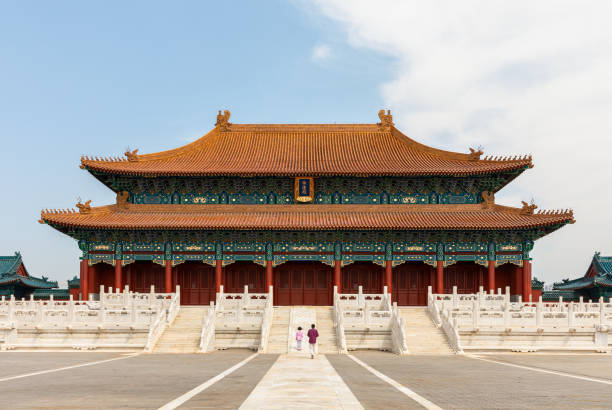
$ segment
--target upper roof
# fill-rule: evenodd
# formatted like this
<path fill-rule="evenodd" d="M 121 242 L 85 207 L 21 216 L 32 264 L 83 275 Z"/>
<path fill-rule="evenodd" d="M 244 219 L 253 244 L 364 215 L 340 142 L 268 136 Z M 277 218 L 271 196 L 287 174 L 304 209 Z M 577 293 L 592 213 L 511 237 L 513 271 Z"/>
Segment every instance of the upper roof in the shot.
<path fill-rule="evenodd" d="M 572 211 L 547 211 L 540 213 L 526 214 L 522 209 L 496 205 L 471 204 L 451 205 L 263 205 L 141 205 L 127 204 L 90 208 L 83 213 L 72 210 L 46 210 L 41 213 L 41 222 L 57 227 L 69 227 L 91 229 L 148 230 L 164 229 L 177 230 L 341 230 L 508 230 L 560 225 L 574 222 Z"/>
<path fill-rule="evenodd" d="M 374 124 L 232 124 L 228 122 L 229 111 L 218 115 L 216 127 L 199 139 L 182 147 L 157 153 L 141 155 L 136 150 L 125 154 L 127 158 L 81 158 L 81 167 L 93 173 L 118 174 L 140 176 L 208 176 L 219 175 L 246 176 L 315 176 L 338 175 L 375 176 L 476 175 L 521 170 L 532 166 L 531 156 L 479 159 L 483 151 L 470 149 L 470 154 L 457 153 L 436 149 L 419 143 L 406 136 L 394 127 L 390 113 L 378 113 L 382 123 Z"/>

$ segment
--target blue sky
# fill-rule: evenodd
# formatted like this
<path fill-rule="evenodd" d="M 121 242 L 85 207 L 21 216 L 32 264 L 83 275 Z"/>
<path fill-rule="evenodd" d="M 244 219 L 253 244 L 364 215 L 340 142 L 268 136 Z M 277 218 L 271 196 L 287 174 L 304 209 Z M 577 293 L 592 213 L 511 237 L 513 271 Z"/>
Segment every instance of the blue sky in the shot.
<path fill-rule="evenodd" d="M 144 152 L 153 152 L 182 145 L 204 134 L 213 127 L 218 108 L 231 109 L 233 122 L 375 122 L 377 111 L 383 104 L 377 85 L 388 76 L 390 60 L 376 52 L 357 51 L 342 42 L 333 23 L 304 12 L 293 3 L 282 1 L 248 2 L 159 2 L 30 2 L 14 1 L 0 4 L 0 137 L 4 154 L 0 163 L 3 197 L 0 224 L 0 254 L 21 250 L 31 274 L 47 274 L 55 279 L 64 280 L 78 273 L 78 252 L 75 241 L 37 222 L 41 209 L 74 207 L 78 196 L 99 205 L 114 201 L 114 194 L 78 167 L 81 155 L 121 155 L 128 146 Z M 313 57 L 313 49 L 322 43 L 334 45 L 336 64 Z"/>
<path fill-rule="evenodd" d="M 536 165 L 497 195 L 498 202 L 515 206 L 534 197 L 540 208 L 574 208 L 578 222 L 535 243 L 534 274 L 548 282 L 583 273 L 595 250 L 611 253 L 609 205 L 612 191 L 600 189 L 609 185 L 612 123 L 608 118 L 612 108 L 612 53 L 612 32 L 608 20 L 612 3 L 587 0 L 493 2 L 486 0 L 423 2 L 416 1 L 318 0 L 267 1 L 226 1 L 136 2 L 0 1 L 0 124 L 2 192 L 0 255 L 20 250 L 31 273 L 62 281 L 78 273 L 78 250 L 74 240 L 36 222 L 43 208 L 72 208 L 79 197 L 99 205 L 114 202 L 114 195 L 79 166 L 80 155 L 122 155 L 128 146 L 145 154 L 184 145 L 212 129 L 217 109 L 231 109 L 233 122 L 315 122 L 376 122 L 378 108 L 392 108 L 397 127 L 425 144 L 462 152 L 482 144 L 486 154 L 533 154 Z"/>

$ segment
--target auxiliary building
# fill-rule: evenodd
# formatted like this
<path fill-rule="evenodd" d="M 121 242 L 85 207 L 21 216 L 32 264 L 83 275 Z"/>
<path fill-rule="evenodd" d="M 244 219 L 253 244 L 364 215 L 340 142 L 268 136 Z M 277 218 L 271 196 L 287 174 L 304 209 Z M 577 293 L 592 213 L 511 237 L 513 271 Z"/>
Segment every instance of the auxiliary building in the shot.
<path fill-rule="evenodd" d="M 199 139 L 183 147 L 152 154 L 141 154 L 136 150 L 125 153 L 125 158 L 81 158 L 81 167 L 116 193 L 116 204 L 92 207 L 90 201 L 77 204 L 78 210 L 43 210 L 40 221 L 76 239 L 81 252 L 80 273 L 81 298 L 86 299 L 102 285 L 148 293 L 150 286 L 169 292 L 180 284 L 182 304 L 203 305 L 213 301 L 222 284 L 226 292 L 241 292 L 246 284 L 251 292 L 264 292 L 273 285 L 275 305 L 331 305 L 334 285 L 343 293 L 356 293 L 361 285 L 364 293 L 381 293 L 385 285 L 399 305 L 425 305 L 428 285 L 438 293 L 450 293 L 455 285 L 460 293 L 475 293 L 481 285 L 487 290 L 510 287 L 511 293 L 527 299 L 531 294 L 531 257 L 534 241 L 574 221 L 572 211 L 535 211 L 536 205 L 524 203 L 518 208 L 495 204 L 494 194 L 532 166 L 531 157 L 482 157 L 482 151 L 473 149 L 467 154 L 438 150 L 415 141 L 395 128 L 390 112 L 379 111 L 379 124 L 230 124 L 230 112 L 219 112 L 214 129 Z"/>

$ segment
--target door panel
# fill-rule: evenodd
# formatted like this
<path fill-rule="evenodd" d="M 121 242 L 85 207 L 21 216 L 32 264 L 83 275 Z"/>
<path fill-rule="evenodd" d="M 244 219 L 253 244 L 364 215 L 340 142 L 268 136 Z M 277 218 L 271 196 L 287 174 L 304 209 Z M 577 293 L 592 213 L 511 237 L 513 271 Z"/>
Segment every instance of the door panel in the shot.
<path fill-rule="evenodd" d="M 427 302 L 427 287 L 433 284 L 434 268 L 421 262 L 408 262 L 393 268 L 393 275 L 392 299 L 402 306 L 424 306 Z"/>
<path fill-rule="evenodd" d="M 316 262 L 287 262 L 275 268 L 275 299 L 277 305 L 314 305 L 327 306 L 332 304 L 333 290 L 331 285 L 333 269 L 326 265 Z"/>
<path fill-rule="evenodd" d="M 384 268 L 371 262 L 355 262 L 355 263 L 348 265 L 342 269 L 342 293 L 358 293 L 358 287 L 362 286 L 363 293 L 374 294 L 381 294 L 383 291 L 383 284 Z"/>

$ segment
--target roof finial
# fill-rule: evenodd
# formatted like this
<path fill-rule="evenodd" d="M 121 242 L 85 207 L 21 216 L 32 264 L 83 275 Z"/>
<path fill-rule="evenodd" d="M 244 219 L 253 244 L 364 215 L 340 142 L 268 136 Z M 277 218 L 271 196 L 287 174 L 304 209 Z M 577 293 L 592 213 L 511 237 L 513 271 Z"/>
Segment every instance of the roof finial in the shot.
<path fill-rule="evenodd" d="M 377 124 L 381 130 L 388 130 L 394 126 L 393 119 L 390 110 L 386 110 L 386 114 L 384 108 L 383 110 L 379 110 L 378 115 L 381 122 L 377 123 Z"/>
<path fill-rule="evenodd" d="M 520 213 L 522 215 L 533 215 L 534 212 L 538 207 L 535 203 L 533 199 L 532 199 L 530 204 L 524 201 L 521 201 L 522 205 L 522 207 Z"/>
<path fill-rule="evenodd" d="M 129 162 L 134 162 L 138 161 L 138 157 L 137 152 L 138 154 L 138 149 L 136 149 L 132 151 L 129 150 L 129 146 L 125 153 L 125 155 L 127 158 Z"/>
<path fill-rule="evenodd" d="M 480 160 L 480 157 L 483 153 L 482 147 L 480 145 L 476 151 L 475 149 L 470 147 L 469 150 L 470 151 L 469 158 L 470 161 L 476 161 Z"/>
<path fill-rule="evenodd" d="M 92 201 L 90 200 L 86 201 L 83 205 L 79 199 L 79 201 L 76 205 L 76 206 L 79 210 L 79 213 L 84 214 L 90 213 L 91 211 L 91 207 L 90 205 Z"/>
<path fill-rule="evenodd" d="M 230 127 L 232 124 L 228 122 L 231 114 L 229 110 L 223 110 L 223 115 L 221 110 L 218 111 L 217 120 L 214 126 L 218 126 L 220 131 L 230 131 Z"/>

